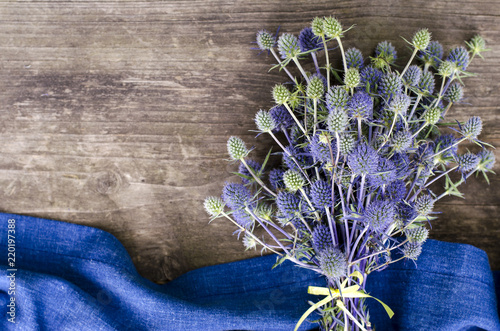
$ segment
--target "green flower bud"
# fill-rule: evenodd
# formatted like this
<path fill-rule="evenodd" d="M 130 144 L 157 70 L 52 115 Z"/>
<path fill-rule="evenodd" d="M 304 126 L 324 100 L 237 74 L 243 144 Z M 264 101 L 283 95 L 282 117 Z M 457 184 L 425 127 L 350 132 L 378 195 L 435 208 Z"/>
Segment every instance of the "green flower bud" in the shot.
<path fill-rule="evenodd" d="M 324 35 L 323 23 L 323 19 L 319 18 L 320 17 L 315 17 L 312 22 L 311 27 L 314 35 L 320 37 Z"/>
<path fill-rule="evenodd" d="M 422 250 L 422 248 L 420 244 L 416 243 L 407 243 L 404 247 L 403 245 L 402 251 L 405 257 L 410 259 L 417 260 L 418 256 L 421 254 Z"/>
<path fill-rule="evenodd" d="M 421 227 L 413 228 L 406 231 L 406 235 L 410 242 L 414 242 L 419 243 L 421 244 L 427 240 L 429 234 L 429 230 L 422 226 Z"/>
<path fill-rule="evenodd" d="M 245 250 L 256 249 L 257 245 L 257 242 L 254 237 L 249 235 L 245 234 L 242 241 L 245 248 Z"/>
<path fill-rule="evenodd" d="M 256 115 L 255 120 L 255 122 L 259 131 L 264 132 L 270 132 L 275 129 L 277 125 L 272 117 L 269 113 L 269 112 L 263 110 L 259 110 Z"/>
<path fill-rule="evenodd" d="M 273 97 L 276 103 L 276 104 L 281 105 L 285 103 L 289 100 L 291 96 L 291 92 L 283 85 L 281 84 L 277 84 L 273 89 Z"/>
<path fill-rule="evenodd" d="M 339 21 L 333 17 L 331 16 L 329 17 L 325 17 L 323 20 L 323 29 L 325 34 L 329 37 L 333 38 L 337 38 L 342 36 L 342 27 Z"/>
<path fill-rule="evenodd" d="M 440 120 L 442 109 L 438 107 L 434 107 L 436 108 L 429 108 L 423 115 L 425 120 L 427 124 L 433 125 L 437 123 Z"/>
<path fill-rule="evenodd" d="M 244 142 L 241 138 L 233 136 L 231 136 L 228 140 L 227 145 L 228 153 L 232 160 L 239 160 L 244 158 L 248 155 L 249 151 L 246 147 L 245 143 Z"/>
<path fill-rule="evenodd" d="M 449 61 L 444 61 L 439 65 L 438 74 L 443 77 L 448 77 L 452 75 L 455 71 L 456 70 L 456 66 L 453 62 Z"/>
<path fill-rule="evenodd" d="M 204 207 L 206 211 L 210 216 L 215 217 L 219 215 L 223 212 L 224 207 L 224 203 L 223 202 L 220 198 L 212 196 L 205 198 L 204 205 Z"/>
<path fill-rule="evenodd" d="M 355 147 L 356 145 L 357 139 L 354 135 L 347 133 L 346 133 L 339 136 L 339 141 L 340 153 L 345 156 L 351 153 Z"/>
<path fill-rule="evenodd" d="M 354 68 L 348 68 L 344 76 L 344 84 L 349 88 L 353 88 L 357 87 L 360 83 L 360 75 L 358 69 L 353 67 Z"/>
<path fill-rule="evenodd" d="M 328 130 L 333 133 L 337 133 L 344 132 L 349 124 L 349 118 L 347 112 L 340 108 L 334 108 L 329 114 L 327 118 L 327 122 Z"/>
<path fill-rule="evenodd" d="M 256 40 L 258 45 L 261 50 L 269 50 L 273 48 L 276 42 L 275 38 L 272 34 L 265 30 L 260 30 L 257 34 Z"/>
<path fill-rule="evenodd" d="M 324 96 L 323 95 L 325 91 L 325 88 L 323 82 L 321 78 L 317 76 L 313 76 L 310 80 L 309 85 L 308 83 L 306 93 L 308 98 L 315 99 L 319 99 Z"/>
<path fill-rule="evenodd" d="M 477 54 L 478 55 L 480 55 L 480 53 L 486 51 L 485 41 L 481 36 L 477 35 L 473 37 L 469 43 L 467 43 L 471 52 L 472 52 L 473 56 Z"/>
<path fill-rule="evenodd" d="M 412 40 L 412 44 L 415 48 L 415 49 L 423 51 L 426 49 L 430 42 L 431 38 L 431 33 L 427 30 L 429 29 L 422 29 L 418 31 L 417 31 L 414 36 Z"/>
<path fill-rule="evenodd" d="M 295 192 L 300 189 L 305 185 L 305 182 L 301 175 L 301 174 L 296 171 L 292 170 L 288 170 L 284 173 L 283 178 L 283 180 L 287 189 L 292 192 Z"/>

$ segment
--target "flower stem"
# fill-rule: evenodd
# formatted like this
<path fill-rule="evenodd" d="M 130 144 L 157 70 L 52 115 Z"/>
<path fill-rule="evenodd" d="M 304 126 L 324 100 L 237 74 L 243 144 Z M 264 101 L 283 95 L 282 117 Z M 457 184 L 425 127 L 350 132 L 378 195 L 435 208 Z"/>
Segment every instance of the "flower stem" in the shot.
<path fill-rule="evenodd" d="M 346 61 L 345 54 L 342 43 L 340 37 L 336 37 L 337 42 L 338 42 L 342 57 L 344 69 L 344 72 L 348 71 L 347 70 L 347 65 Z"/>
<path fill-rule="evenodd" d="M 274 197 L 277 197 L 276 193 L 275 193 L 271 190 L 263 183 L 261 179 L 257 177 L 252 168 L 248 166 L 248 165 L 244 158 L 241 158 L 240 160 L 247 169 L 249 172 L 259 185 Z"/>
<path fill-rule="evenodd" d="M 273 55 L 277 61 L 281 66 L 282 70 L 283 68 L 284 70 L 292 81 L 292 82 L 296 80 L 295 79 L 294 77 L 285 66 L 281 65 L 281 61 L 277 54 L 276 53 L 272 47 L 270 50 Z"/>
<path fill-rule="evenodd" d="M 419 50 L 415 48 L 407 64 L 406 65 L 406 66 L 400 75 L 400 78 L 402 78 L 404 74 L 407 70 L 409 67 L 411 63 L 418 51 Z"/>

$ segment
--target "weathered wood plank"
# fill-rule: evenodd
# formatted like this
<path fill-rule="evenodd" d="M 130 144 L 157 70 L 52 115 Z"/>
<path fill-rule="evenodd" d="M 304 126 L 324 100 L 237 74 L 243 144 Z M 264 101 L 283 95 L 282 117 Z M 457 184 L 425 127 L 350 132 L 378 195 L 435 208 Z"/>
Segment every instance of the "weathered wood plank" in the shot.
<path fill-rule="evenodd" d="M 236 166 L 226 164 L 225 142 L 230 135 L 238 135 L 257 148 L 255 156 L 262 159 L 271 143 L 266 137 L 253 138 L 253 115 L 258 109 L 272 107 L 270 90 L 275 83 L 284 81 L 285 77 L 276 71 L 267 72 L 273 61 L 272 57 L 251 50 L 255 32 L 262 28 L 297 33 L 315 16 L 336 14 L 346 26 L 356 23 L 356 28 L 347 33 L 346 47 L 357 45 L 367 56 L 379 41 L 386 39 L 394 43 L 402 58 L 409 55 L 400 36 L 410 37 L 417 28 L 427 27 L 448 49 L 480 32 L 493 50 L 473 63 L 470 70 L 480 75 L 466 80 L 467 103 L 453 109 L 452 116 L 462 121 L 472 114 L 479 115 L 484 119 L 483 139 L 500 147 L 500 115 L 497 101 L 500 89 L 500 8 L 495 1 L 416 1 L 357 0 L 353 1 L 252 1 L 51 1 L 1 2 L 0 7 L 0 211 L 46 217 L 99 227 L 112 233 L 124 244 L 142 275 L 156 281 L 165 281 L 194 268 L 255 256 L 256 252 L 243 252 L 242 245 L 231 235 L 233 227 L 222 219 L 209 224 L 201 205 L 205 195 L 218 195 L 225 181 L 236 179 L 229 174 Z M 485 188 L 484 180 L 470 179 L 466 185 L 466 200 L 446 199 L 436 207 L 444 212 L 434 224 L 433 238 L 473 244 L 488 251 L 493 268 L 500 269 L 499 229 L 500 201 L 499 178 L 493 178 L 491 186 Z M 339 64 L 338 53 L 333 59 Z"/>

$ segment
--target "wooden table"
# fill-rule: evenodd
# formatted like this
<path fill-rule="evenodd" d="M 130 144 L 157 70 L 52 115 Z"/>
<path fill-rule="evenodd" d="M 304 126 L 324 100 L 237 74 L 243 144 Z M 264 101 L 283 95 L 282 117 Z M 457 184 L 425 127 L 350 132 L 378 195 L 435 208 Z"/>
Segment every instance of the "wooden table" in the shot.
<path fill-rule="evenodd" d="M 230 223 L 220 219 L 210 224 L 201 204 L 206 195 L 219 195 L 225 181 L 236 180 L 230 173 L 236 167 L 226 162 L 226 139 L 235 134 L 257 147 L 254 156 L 262 159 L 271 142 L 266 136 L 255 138 L 253 116 L 259 109 L 273 106 L 270 91 L 274 84 L 287 80 L 284 74 L 268 70 L 274 62 L 272 57 L 252 49 L 256 31 L 263 28 L 298 33 L 315 16 L 336 15 L 345 27 L 357 24 L 346 36 L 346 47 L 357 46 L 368 56 L 380 40 L 389 40 L 396 46 L 401 57 L 408 58 L 409 52 L 400 36 L 410 38 L 417 29 L 425 27 L 448 49 L 480 32 L 492 50 L 469 66 L 479 76 L 466 79 L 467 103 L 453 108 L 452 117 L 462 121 L 473 115 L 480 115 L 485 123 L 482 139 L 498 147 L 500 142 L 499 94 L 500 88 L 500 5 L 494 1 L 397 1 L 391 0 L 325 1 L 267 1 L 1 1 L 0 6 L 0 211 L 37 216 L 97 227 L 112 233 L 124 244 L 141 274 L 154 281 L 164 282 L 194 268 L 256 256 L 259 252 L 244 252 L 241 242 L 231 235 L 234 229 Z M 432 238 L 472 244 L 487 251 L 493 268 L 500 269 L 500 193 L 499 177 L 492 176 L 490 187 L 481 179 L 471 178 L 463 187 L 467 199 L 446 198 L 435 208 L 444 212 L 433 224 Z"/>

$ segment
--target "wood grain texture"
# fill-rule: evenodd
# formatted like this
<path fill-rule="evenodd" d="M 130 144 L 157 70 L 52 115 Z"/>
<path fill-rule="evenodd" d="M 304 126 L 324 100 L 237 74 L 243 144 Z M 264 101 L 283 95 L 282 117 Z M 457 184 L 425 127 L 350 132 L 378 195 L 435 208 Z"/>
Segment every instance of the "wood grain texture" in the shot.
<path fill-rule="evenodd" d="M 97 227 L 110 232 L 125 245 L 141 275 L 161 283 L 194 268 L 256 256 L 257 252 L 244 252 L 240 243 L 231 235 L 234 227 L 220 219 L 210 224 L 201 204 L 206 195 L 219 195 L 225 181 L 235 180 L 230 173 L 236 167 L 226 162 L 226 140 L 231 135 L 238 135 L 257 148 L 253 155 L 261 159 L 271 143 L 264 135 L 254 140 L 253 116 L 258 109 L 272 106 L 270 91 L 273 85 L 286 79 L 280 72 L 267 72 L 273 61 L 272 57 L 251 49 L 256 31 L 263 28 L 298 33 L 315 16 L 335 14 L 345 26 L 356 24 L 355 28 L 347 33 L 346 46 L 357 46 L 367 55 L 381 39 L 394 43 L 403 59 L 410 55 L 400 36 L 408 38 L 419 28 L 426 27 L 449 49 L 479 33 L 485 38 L 491 51 L 471 65 L 470 70 L 479 75 L 466 80 L 467 103 L 453 108 L 452 116 L 462 121 L 472 114 L 482 116 L 484 123 L 483 140 L 500 145 L 500 115 L 498 103 L 500 86 L 500 7 L 496 1 L 396 1 L 378 0 L 326 1 L 1 1 L 0 9 L 0 211 L 44 217 Z M 481 179 L 470 179 L 465 186 L 466 200 L 446 198 L 435 208 L 444 212 L 433 225 L 432 238 L 472 244 L 487 251 L 493 268 L 500 269 L 500 179 L 493 176 L 490 187 Z"/>

